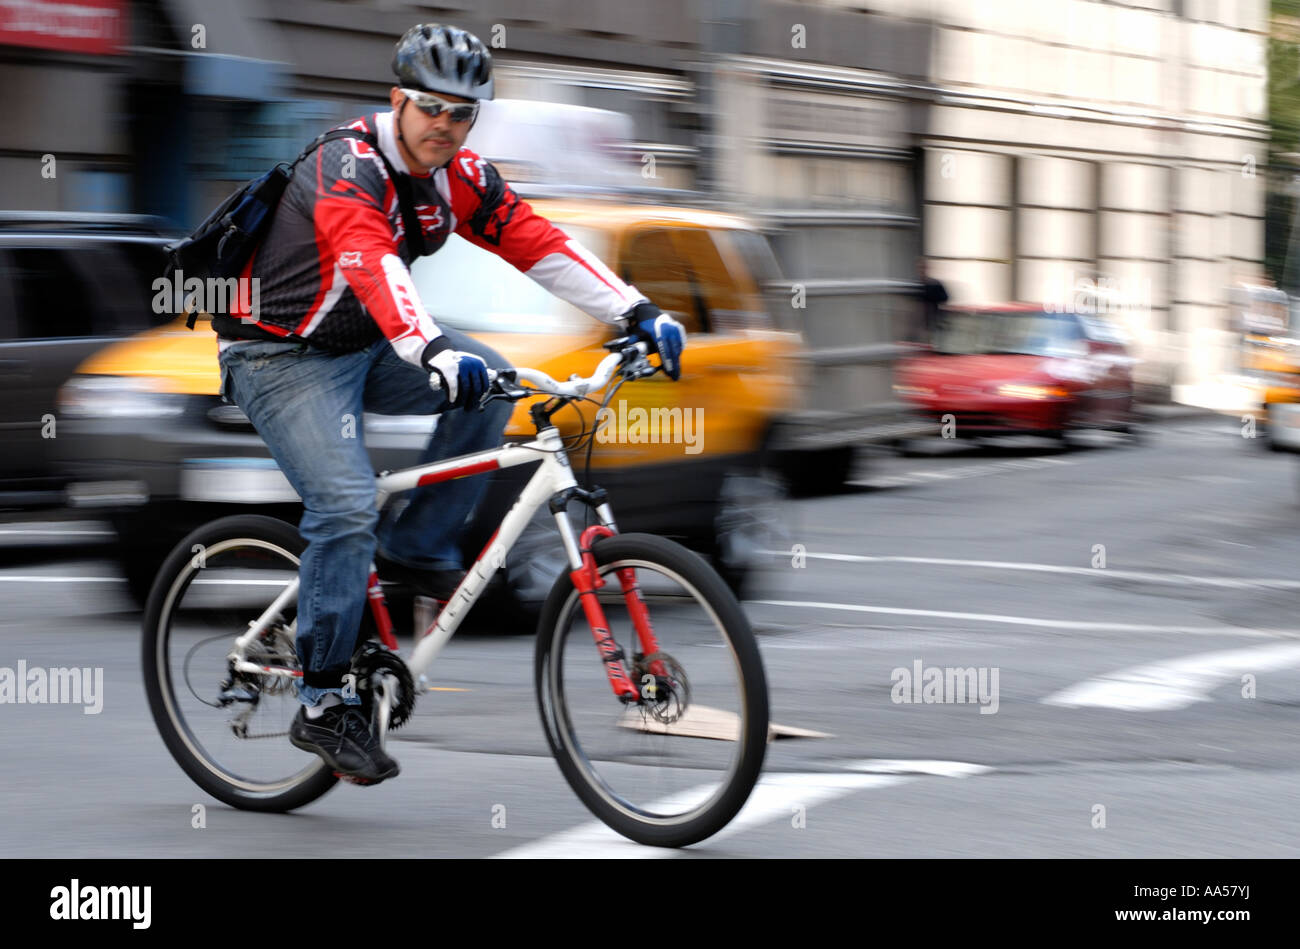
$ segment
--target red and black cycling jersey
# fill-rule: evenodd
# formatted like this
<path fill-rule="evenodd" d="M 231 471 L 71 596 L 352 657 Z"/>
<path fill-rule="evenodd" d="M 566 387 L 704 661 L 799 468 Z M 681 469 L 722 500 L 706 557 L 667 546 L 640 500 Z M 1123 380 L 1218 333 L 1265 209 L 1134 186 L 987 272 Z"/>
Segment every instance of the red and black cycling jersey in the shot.
<path fill-rule="evenodd" d="M 230 317 L 214 321 L 223 346 L 238 338 L 280 338 L 309 341 L 318 347 L 343 352 L 360 350 L 384 335 L 403 359 L 418 365 L 426 344 L 441 334 L 421 301 L 408 271 L 411 260 L 396 192 L 381 158 L 364 141 L 346 138 L 324 143 L 298 165 L 276 213 L 268 235 L 241 275 L 258 280 L 258 295 L 244 294 L 241 303 L 258 299 L 258 313 L 232 307 Z M 522 202 L 491 163 L 464 147 L 449 162 L 426 175 L 410 175 L 412 196 L 423 231 L 426 253 L 436 252 L 453 232 L 482 248 L 496 253 L 549 291 L 611 325 L 646 297 L 624 282 L 589 251 Z M 406 168 L 395 139 L 392 111 L 361 118 L 345 126 L 375 133 L 382 151 L 399 173 Z"/>

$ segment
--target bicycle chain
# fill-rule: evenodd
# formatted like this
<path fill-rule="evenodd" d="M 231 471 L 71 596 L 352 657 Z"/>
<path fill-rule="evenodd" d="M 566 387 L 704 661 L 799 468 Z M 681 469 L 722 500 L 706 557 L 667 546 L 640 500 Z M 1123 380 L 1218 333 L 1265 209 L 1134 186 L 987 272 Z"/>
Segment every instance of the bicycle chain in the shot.
<path fill-rule="evenodd" d="M 287 737 L 289 733 L 288 729 L 282 732 L 272 733 L 250 734 L 247 732 L 246 727 L 242 735 L 236 727 L 234 722 L 238 720 L 238 715 L 235 720 L 233 720 L 229 723 L 238 738 L 242 740 L 253 740 L 266 738 Z M 250 708 L 245 712 L 240 714 L 248 714 L 254 710 Z"/>

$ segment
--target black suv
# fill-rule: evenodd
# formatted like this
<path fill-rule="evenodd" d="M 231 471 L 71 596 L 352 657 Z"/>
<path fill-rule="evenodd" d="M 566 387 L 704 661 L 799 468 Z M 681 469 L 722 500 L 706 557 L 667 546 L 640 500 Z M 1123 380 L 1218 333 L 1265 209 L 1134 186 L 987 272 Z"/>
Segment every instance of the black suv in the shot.
<path fill-rule="evenodd" d="M 150 305 L 152 282 L 163 273 L 165 235 L 159 220 L 141 216 L 39 212 L 0 212 L 0 510 L 63 505 L 66 477 L 60 473 L 53 449 L 58 433 L 56 391 L 84 359 L 106 343 L 165 322 L 167 314 L 155 315 Z"/>

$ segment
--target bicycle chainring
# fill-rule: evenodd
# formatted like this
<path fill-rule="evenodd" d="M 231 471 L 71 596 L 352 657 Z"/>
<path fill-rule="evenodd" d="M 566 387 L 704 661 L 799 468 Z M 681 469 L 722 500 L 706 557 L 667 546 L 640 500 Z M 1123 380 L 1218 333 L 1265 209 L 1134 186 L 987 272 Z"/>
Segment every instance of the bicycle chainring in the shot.
<path fill-rule="evenodd" d="M 367 640 L 359 646 L 352 660 L 352 671 L 356 678 L 356 688 L 366 714 L 373 720 L 376 687 L 383 676 L 395 685 L 395 700 L 391 707 L 389 730 L 399 728 L 408 721 L 413 711 L 417 693 L 410 670 L 400 656 L 378 643 Z"/>

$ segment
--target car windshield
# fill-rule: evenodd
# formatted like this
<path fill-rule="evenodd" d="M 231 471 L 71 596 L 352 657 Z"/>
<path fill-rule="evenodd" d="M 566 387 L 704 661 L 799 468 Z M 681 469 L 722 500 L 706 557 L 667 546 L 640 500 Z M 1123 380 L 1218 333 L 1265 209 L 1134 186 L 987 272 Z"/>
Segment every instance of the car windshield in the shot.
<path fill-rule="evenodd" d="M 951 355 L 1018 354 L 1050 357 L 1076 355 L 1080 338 L 1079 326 L 1071 314 L 1057 314 L 1040 311 L 1004 312 L 996 311 L 974 312 L 949 311 L 934 338 L 934 352 Z"/>
<path fill-rule="evenodd" d="M 416 262 L 410 270 L 423 305 L 435 321 L 469 332 L 536 333 L 581 332 L 592 328 L 593 320 L 574 306 L 555 296 L 496 254 L 486 251 L 453 234 L 437 252 Z M 606 248 L 600 232 L 577 226 L 563 225 L 562 230 L 602 260 Z"/>

